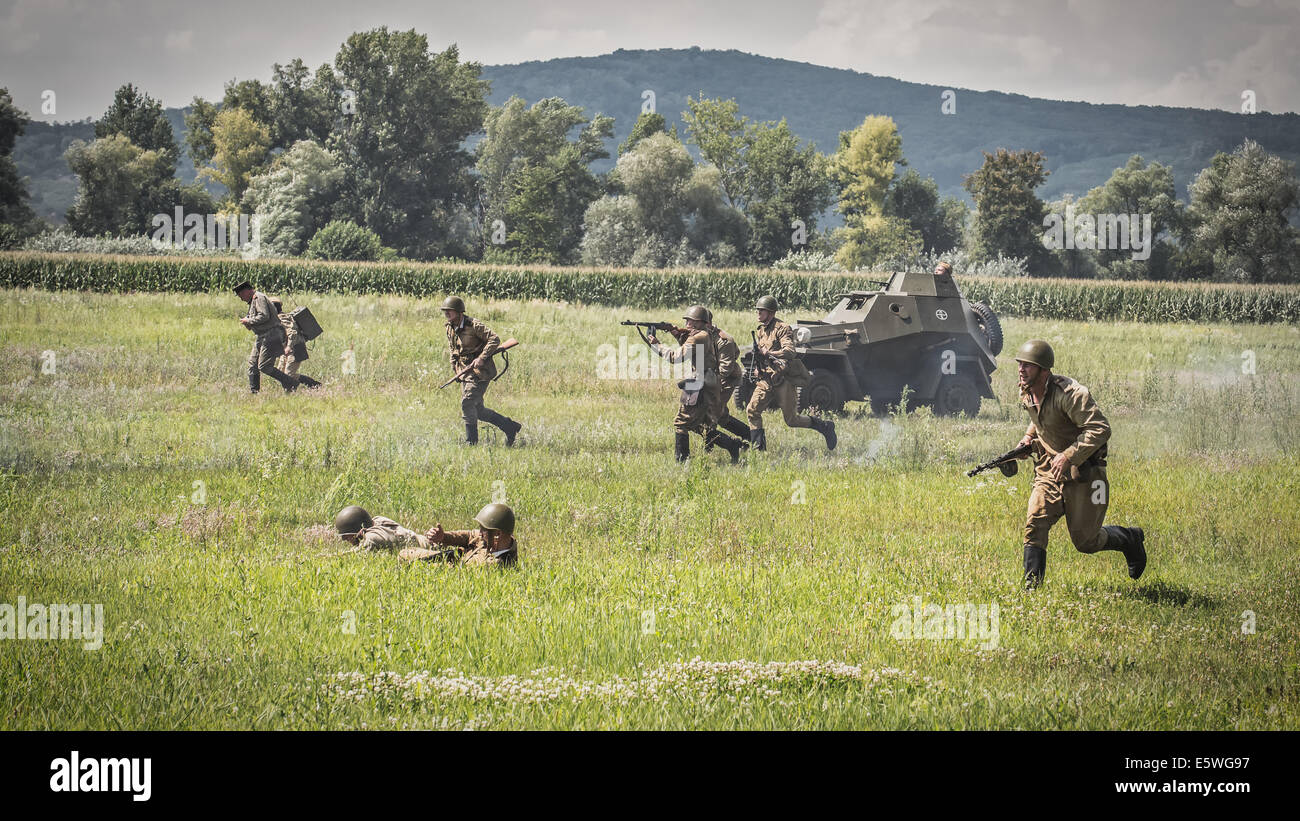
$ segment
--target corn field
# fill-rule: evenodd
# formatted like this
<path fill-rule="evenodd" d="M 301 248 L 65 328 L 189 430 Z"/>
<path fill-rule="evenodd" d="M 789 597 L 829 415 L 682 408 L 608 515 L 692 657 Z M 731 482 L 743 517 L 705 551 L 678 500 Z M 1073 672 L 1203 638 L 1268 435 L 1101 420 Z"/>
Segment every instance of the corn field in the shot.
<path fill-rule="evenodd" d="M 342 263 L 296 260 L 204 259 L 21 253 L 0 253 L 0 287 L 103 292 L 218 292 L 249 278 L 261 291 L 276 293 L 356 293 L 435 297 L 450 293 L 644 308 L 699 303 L 717 306 L 743 306 L 768 293 L 790 309 L 829 309 L 836 295 L 848 290 L 877 288 L 877 275 L 807 273 L 754 269 L 610 269 L 575 267 L 489 265 L 454 262 L 410 263 Z M 1091 280 L 1048 280 L 957 277 L 968 300 L 985 302 L 1005 316 L 1078 320 L 1126 320 L 1160 322 L 1294 323 L 1300 321 L 1300 287 L 1194 283 L 1143 283 Z"/>

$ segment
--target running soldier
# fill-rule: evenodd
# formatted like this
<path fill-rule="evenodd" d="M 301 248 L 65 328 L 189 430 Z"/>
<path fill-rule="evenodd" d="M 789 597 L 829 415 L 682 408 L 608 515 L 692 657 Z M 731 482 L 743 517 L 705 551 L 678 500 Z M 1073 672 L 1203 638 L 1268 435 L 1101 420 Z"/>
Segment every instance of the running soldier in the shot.
<path fill-rule="evenodd" d="M 729 405 L 731 398 L 741 381 L 743 374 L 740 364 L 740 350 L 734 338 L 713 324 L 710 311 L 708 330 L 715 343 L 718 353 L 718 368 L 720 387 L 720 401 L 714 413 L 717 426 L 739 438 L 743 448 L 749 448 L 749 428 L 745 423 L 730 414 Z"/>
<path fill-rule="evenodd" d="M 512 447 L 522 425 L 484 406 L 484 396 L 497 371 L 493 356 L 500 344 L 499 337 L 482 322 L 465 315 L 465 304 L 460 297 L 450 296 L 441 304 L 446 321 L 446 331 L 449 347 L 449 358 L 454 374 L 470 366 L 471 370 L 461 378 L 462 388 L 461 410 L 466 433 L 466 444 L 476 445 L 478 441 L 478 423 L 480 419 L 497 427 L 505 434 L 505 444 Z"/>
<path fill-rule="evenodd" d="M 1020 445 L 1032 448 L 1035 472 L 1024 531 L 1024 580 L 1026 589 L 1034 589 L 1044 580 L 1049 529 L 1064 515 L 1071 540 L 1079 552 L 1090 554 L 1108 550 L 1123 552 L 1130 578 L 1139 579 L 1148 563 L 1142 528 L 1103 525 L 1109 499 L 1109 487 L 1105 466 L 1111 427 L 1086 388 L 1068 377 L 1053 374 L 1054 351 L 1044 340 L 1028 340 L 1017 352 L 1021 404 L 1029 414 L 1030 424 Z"/>
<path fill-rule="evenodd" d="M 785 424 L 792 428 L 811 428 L 824 436 L 828 450 L 834 450 L 838 441 L 833 421 L 798 415 L 796 411 L 796 387 L 791 380 L 807 384 L 810 374 L 796 354 L 792 329 L 775 317 L 778 306 L 777 300 L 771 295 L 759 298 L 755 306 L 759 325 L 755 331 L 756 348 L 750 356 L 759 376 L 746 410 L 749 427 L 751 448 L 761 451 L 767 450 L 762 419 L 762 412 L 773 405 L 780 406 Z"/>
<path fill-rule="evenodd" d="M 688 329 L 679 348 L 669 350 L 660 344 L 652 330 L 648 338 L 651 349 L 659 356 L 673 363 L 690 363 L 692 373 L 678 383 L 682 390 L 678 413 L 674 420 L 675 438 L 675 456 L 678 461 L 686 461 L 689 456 L 689 434 L 696 431 L 704 438 L 707 449 L 715 445 L 720 446 L 730 454 L 732 463 L 738 462 L 741 445 L 740 441 L 716 430 L 717 409 L 721 403 L 717 348 L 707 330 L 710 314 L 703 306 L 696 305 L 688 309 L 683 316 Z"/>

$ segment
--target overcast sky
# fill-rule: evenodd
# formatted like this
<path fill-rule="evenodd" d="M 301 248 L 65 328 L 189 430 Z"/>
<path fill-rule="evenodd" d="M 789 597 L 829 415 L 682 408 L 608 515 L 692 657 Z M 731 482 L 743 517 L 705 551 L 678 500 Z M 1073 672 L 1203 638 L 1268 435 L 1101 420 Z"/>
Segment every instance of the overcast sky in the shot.
<path fill-rule="evenodd" d="M 727 0 L 719 2 L 554 0 L 550 3 L 492 0 L 452 3 L 408 0 L 314 0 L 305 3 L 259 0 L 171 3 L 160 0 L 0 0 L 0 83 L 35 120 L 68 120 L 101 115 L 119 84 L 133 82 L 168 106 L 184 106 L 196 95 L 218 99 L 227 79 L 269 78 L 271 64 L 301 57 L 312 67 L 331 60 L 348 33 L 383 26 L 426 33 L 434 51 L 456 42 L 464 59 L 490 64 L 608 53 L 616 49 L 683 48 L 730 49 L 958 88 L 1007 91 L 1054 99 L 1240 110 L 1243 90 L 1253 90 L 1259 111 L 1300 112 L 1300 0 Z M 55 91 L 55 115 L 41 115 L 42 91 Z"/>

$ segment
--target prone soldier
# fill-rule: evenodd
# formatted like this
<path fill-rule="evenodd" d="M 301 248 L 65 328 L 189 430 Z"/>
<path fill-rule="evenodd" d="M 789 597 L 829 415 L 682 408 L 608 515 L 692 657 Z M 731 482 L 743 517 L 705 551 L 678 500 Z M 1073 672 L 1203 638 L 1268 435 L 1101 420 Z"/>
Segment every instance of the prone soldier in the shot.
<path fill-rule="evenodd" d="M 751 354 L 753 366 L 759 375 L 746 410 L 750 436 L 751 448 L 762 451 L 767 449 L 762 419 L 762 412 L 774 404 L 781 408 L 785 424 L 792 428 L 811 428 L 824 436 L 828 450 L 834 450 L 838 441 L 833 421 L 798 415 L 796 411 L 796 382 L 807 384 L 811 375 L 796 354 L 792 329 L 775 316 L 778 306 L 777 300 L 771 295 L 758 299 L 755 306 L 759 325 L 754 332 L 755 346 Z"/>
<path fill-rule="evenodd" d="M 240 319 L 241 324 L 256 335 L 252 350 L 248 359 L 248 378 L 250 391 L 255 394 L 259 392 L 261 373 L 276 379 L 288 393 L 296 389 L 297 381 L 292 379 L 276 367 L 276 359 L 282 355 L 286 347 L 286 335 L 278 314 L 267 295 L 255 290 L 248 281 L 243 281 L 232 290 L 249 305 L 248 315 Z"/>
<path fill-rule="evenodd" d="M 445 562 L 472 566 L 513 566 L 518 559 L 518 543 L 514 537 L 515 515 L 509 506 L 501 503 L 492 503 L 483 507 L 475 517 L 479 529 L 460 531 L 444 531 L 439 523 L 423 535 L 430 544 L 443 545 L 442 549 L 434 549 L 428 546 L 406 548 L 399 553 L 399 558 L 405 561 Z"/>
<path fill-rule="evenodd" d="M 1020 445 L 1032 448 L 1035 472 L 1024 531 L 1024 579 L 1027 590 L 1037 587 L 1045 577 L 1047 537 L 1052 526 L 1064 515 L 1072 543 L 1079 552 L 1090 554 L 1113 549 L 1124 553 L 1130 578 L 1139 579 L 1148 563 L 1142 528 L 1103 525 L 1110 493 L 1105 467 L 1110 425 L 1085 387 L 1067 377 L 1053 374 L 1054 353 L 1049 343 L 1038 339 L 1026 341 L 1017 352 L 1021 404 L 1029 414 L 1030 424 Z"/>
<path fill-rule="evenodd" d="M 521 424 L 484 406 L 484 396 L 497 371 L 493 357 L 500 345 L 500 338 L 483 323 L 465 315 L 465 303 L 459 296 L 448 296 L 441 306 L 446 320 L 446 330 L 453 374 L 468 367 L 472 369 L 460 378 L 462 385 L 461 411 L 466 433 L 466 443 L 474 446 L 478 441 L 478 423 L 480 419 L 498 427 L 505 435 L 506 446 L 513 446 Z"/>
<path fill-rule="evenodd" d="M 272 304 L 285 331 L 286 341 L 283 356 L 277 361 L 277 365 L 284 373 L 298 384 L 311 388 L 320 387 L 321 383 L 306 375 L 298 373 L 301 362 L 309 358 L 306 343 L 302 336 L 292 315 L 283 311 L 283 306 L 281 300 L 272 300 Z"/>
<path fill-rule="evenodd" d="M 649 346 L 656 354 L 672 363 L 689 362 L 692 367 L 692 374 L 678 383 L 682 390 L 678 413 L 674 420 L 675 438 L 675 454 L 677 461 L 685 461 L 689 456 L 689 433 L 696 432 L 705 438 L 706 449 L 716 445 L 729 452 L 733 464 L 738 461 L 741 447 L 740 441 L 718 431 L 716 425 L 718 408 L 722 403 L 718 369 L 718 352 L 713 338 L 706 329 L 712 316 L 703 306 L 696 305 L 689 308 L 684 315 L 687 325 L 681 346 L 671 350 L 660 344 L 652 330 L 648 338 Z"/>
<path fill-rule="evenodd" d="M 342 540 L 350 544 L 372 551 L 384 550 L 429 549 L 432 545 L 427 537 L 400 525 L 395 521 L 382 516 L 372 516 L 361 506 L 351 505 L 344 508 L 335 516 L 335 528 Z"/>

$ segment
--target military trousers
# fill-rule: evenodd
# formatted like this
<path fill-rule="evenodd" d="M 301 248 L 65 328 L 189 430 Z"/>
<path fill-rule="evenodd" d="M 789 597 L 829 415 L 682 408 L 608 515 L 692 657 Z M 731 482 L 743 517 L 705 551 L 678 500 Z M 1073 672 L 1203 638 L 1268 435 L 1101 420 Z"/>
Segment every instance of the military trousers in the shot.
<path fill-rule="evenodd" d="M 707 437 L 709 432 L 716 426 L 720 391 L 716 385 L 711 387 L 705 385 L 701 390 L 692 392 L 683 390 L 678 411 L 673 423 L 675 432 L 681 434 L 695 432 Z"/>
<path fill-rule="evenodd" d="M 462 419 L 466 426 L 476 425 L 481 420 L 504 430 L 510 425 L 510 420 L 506 417 L 485 406 L 484 399 L 486 392 L 492 381 L 487 379 L 477 380 L 468 375 L 461 381 L 462 391 L 461 405 Z"/>
<path fill-rule="evenodd" d="M 1102 529 L 1109 500 L 1109 487 L 1104 466 L 1079 468 L 1079 479 L 1062 482 L 1051 477 L 1046 467 L 1049 463 L 1044 459 L 1036 471 L 1030 496 L 1024 533 L 1024 545 L 1047 549 L 1050 528 L 1063 516 L 1071 539 L 1076 549 L 1083 553 L 1094 553 L 1106 547 L 1107 535 Z"/>
<path fill-rule="evenodd" d="M 774 386 L 766 379 L 762 379 L 757 384 L 746 408 L 747 419 L 751 430 L 763 430 L 762 417 L 763 411 L 774 405 L 780 406 L 785 424 L 792 428 L 809 428 L 813 426 L 810 417 L 798 415 L 796 409 L 797 396 L 795 387 L 783 380 Z"/>

